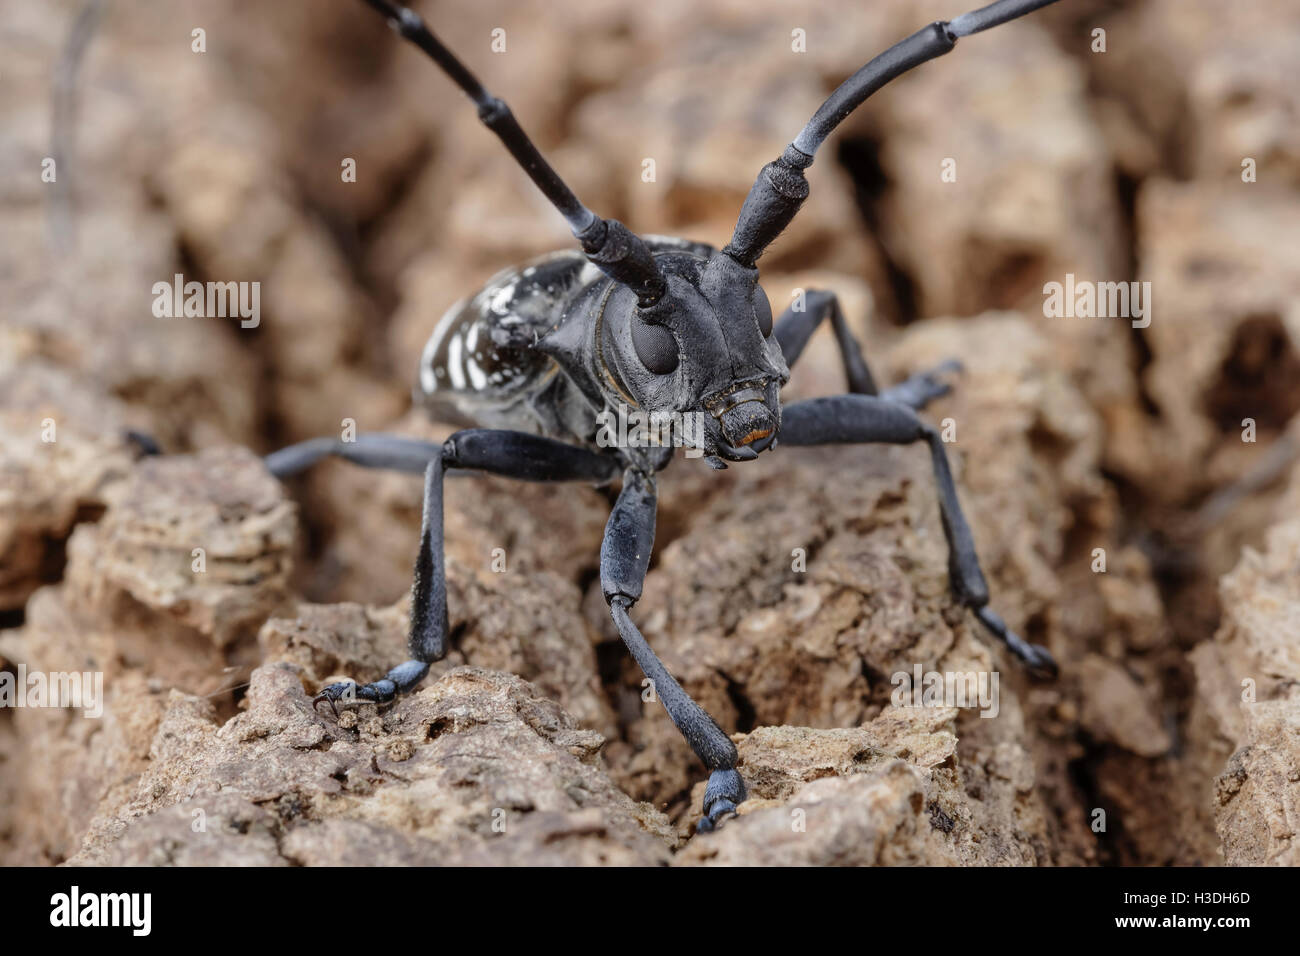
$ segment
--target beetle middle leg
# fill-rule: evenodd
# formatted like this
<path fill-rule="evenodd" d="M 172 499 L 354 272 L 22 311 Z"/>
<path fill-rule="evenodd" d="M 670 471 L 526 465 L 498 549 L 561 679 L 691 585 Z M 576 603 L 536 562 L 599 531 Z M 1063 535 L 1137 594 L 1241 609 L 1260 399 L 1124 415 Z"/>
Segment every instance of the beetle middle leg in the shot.
<path fill-rule="evenodd" d="M 362 434 L 353 443 L 321 438 L 283 449 L 266 458 L 267 467 L 279 477 L 294 473 L 327 456 L 336 455 L 367 467 L 423 472 L 425 476 L 422 519 L 418 555 L 415 562 L 408 647 L 412 658 L 392 669 L 380 680 L 364 685 L 342 682 L 326 686 L 313 702 L 353 699 L 384 702 L 413 687 L 427 675 L 430 664 L 446 656 L 448 628 L 443 531 L 443 479 L 448 470 L 466 469 L 533 481 L 585 481 L 600 485 L 616 477 L 621 467 L 617 459 L 552 439 L 527 433 L 488 429 L 469 429 L 457 432 L 441 444 L 386 435 Z"/>
<path fill-rule="evenodd" d="M 784 311 L 774 325 L 774 332 L 788 365 L 793 367 L 813 333 L 822 322 L 829 318 L 841 355 L 850 393 L 876 396 L 919 409 L 951 390 L 951 385 L 941 379 L 941 375 L 960 370 L 960 362 L 951 360 L 930 371 L 919 373 L 894 386 L 879 391 L 857 341 L 844 318 L 842 308 L 836 295 L 826 290 L 808 290 L 804 295 L 801 310 L 791 306 Z"/>
<path fill-rule="evenodd" d="M 705 832 L 714 829 L 725 815 L 733 813 L 746 796 L 745 784 L 736 768 L 738 753 L 732 741 L 705 710 L 693 700 L 668 671 L 629 616 L 629 610 L 640 597 L 653 546 L 657 501 L 654 479 L 630 468 L 625 472 L 623 487 L 609 518 L 602 545 L 600 567 L 602 589 L 621 638 L 645 674 L 675 725 L 699 758 L 711 772 L 703 802 L 704 815 L 696 829 Z"/>
<path fill-rule="evenodd" d="M 940 433 L 907 406 L 879 397 L 864 395 L 840 395 L 805 400 L 784 407 L 781 443 L 788 445 L 810 445 L 848 443 L 876 443 L 909 444 L 923 441 L 929 446 L 939 499 L 943 528 L 948 545 L 950 586 L 960 602 L 971 609 L 984 626 L 1032 669 L 1054 674 L 1057 665 L 1046 648 L 1023 641 L 988 605 L 988 588 L 978 561 L 973 536 L 962 512 Z"/>

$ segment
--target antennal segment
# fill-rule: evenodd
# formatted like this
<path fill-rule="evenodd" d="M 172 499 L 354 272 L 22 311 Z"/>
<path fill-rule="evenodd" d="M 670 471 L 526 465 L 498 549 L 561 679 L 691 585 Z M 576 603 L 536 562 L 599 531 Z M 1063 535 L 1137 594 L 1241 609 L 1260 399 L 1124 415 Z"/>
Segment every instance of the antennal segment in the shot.
<path fill-rule="evenodd" d="M 564 217 L 588 258 L 610 277 L 634 290 L 642 307 L 653 305 L 664 293 L 667 284 L 643 240 L 616 220 L 605 220 L 591 212 L 578 198 L 549 163 L 521 127 L 507 104 L 490 93 L 473 74 L 428 28 L 420 16 L 405 6 L 385 0 L 364 0 L 368 5 L 383 15 L 398 34 L 421 49 L 446 73 L 477 106 L 479 118 L 500 140 L 549 201 Z"/>
<path fill-rule="evenodd" d="M 839 124 L 877 90 L 900 75 L 925 62 L 952 51 L 958 38 L 983 31 L 1048 5 L 1056 0 L 998 0 L 987 6 L 947 22 L 937 20 L 889 48 L 848 78 L 829 96 L 782 156 L 762 169 L 743 206 L 731 242 L 722 250 L 747 267 L 752 267 L 768 245 L 788 226 L 810 191 L 803 171 L 811 165 L 818 149 Z"/>
<path fill-rule="evenodd" d="M 1052 3 L 1057 0 L 999 0 L 984 7 L 960 16 L 949 22 L 949 29 L 953 36 L 958 38 L 978 33 L 1027 14 Z"/>
<path fill-rule="evenodd" d="M 480 120 L 497 136 L 546 197 L 564 217 L 575 234 L 589 228 L 596 217 L 577 197 L 548 162 L 520 126 L 507 104 L 493 96 L 469 70 L 428 28 L 421 17 L 409 8 L 383 0 L 366 0 L 367 4 L 385 16 L 394 31 L 424 51 L 461 89 L 477 106 Z"/>

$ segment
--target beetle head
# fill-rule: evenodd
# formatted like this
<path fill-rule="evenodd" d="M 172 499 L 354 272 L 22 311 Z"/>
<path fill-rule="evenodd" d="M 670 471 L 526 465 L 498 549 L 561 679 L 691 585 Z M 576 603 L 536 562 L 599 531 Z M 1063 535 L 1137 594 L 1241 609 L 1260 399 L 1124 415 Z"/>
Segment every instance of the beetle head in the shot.
<path fill-rule="evenodd" d="M 781 424 L 779 392 L 790 374 L 777 340 L 772 336 L 773 318 L 768 298 L 758 283 L 758 269 L 744 267 L 726 254 L 710 250 L 707 256 L 684 251 L 657 254 L 656 260 L 667 281 L 664 294 L 650 307 L 641 307 L 629 290 L 614 286 L 600 315 L 600 327 L 596 335 L 597 365 L 605 380 L 600 384 L 610 402 L 624 401 L 648 414 L 693 415 L 697 428 L 694 438 L 712 460 L 748 461 L 773 444 Z"/>

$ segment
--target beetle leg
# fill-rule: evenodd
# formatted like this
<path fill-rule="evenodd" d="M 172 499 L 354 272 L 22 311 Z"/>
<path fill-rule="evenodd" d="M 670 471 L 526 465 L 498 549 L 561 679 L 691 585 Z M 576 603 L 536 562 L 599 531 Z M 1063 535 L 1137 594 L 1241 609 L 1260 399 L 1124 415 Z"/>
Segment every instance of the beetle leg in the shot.
<path fill-rule="evenodd" d="M 282 478 L 297 474 L 327 457 L 334 456 L 368 468 L 376 468 L 423 475 L 430 461 L 442 453 L 443 444 L 383 433 L 362 433 L 357 435 L 354 442 L 326 437 L 307 440 L 278 450 L 265 457 L 264 462 L 273 475 Z"/>
<path fill-rule="evenodd" d="M 624 473 L 624 483 L 607 524 L 601 552 L 600 568 L 602 588 L 618 632 L 687 743 L 711 772 L 704 798 L 703 813 L 696 830 L 704 832 L 712 830 L 746 798 L 746 788 L 735 766 L 739 758 L 733 742 L 711 717 L 673 678 L 629 616 L 629 609 L 640 598 L 654 540 L 657 499 L 654 481 L 633 468 Z"/>
<path fill-rule="evenodd" d="M 933 400 L 949 393 L 953 387 L 942 377 L 962 371 L 963 366 L 958 359 L 949 359 L 933 369 L 917 373 L 901 382 L 882 391 L 879 396 L 883 399 L 905 405 L 915 410 L 921 410 Z"/>
<path fill-rule="evenodd" d="M 300 443 L 267 456 L 267 465 L 276 476 L 293 474 L 329 455 L 343 457 L 365 467 L 422 472 L 425 476 L 420 544 L 414 570 L 408 648 L 412 658 L 393 668 L 380 680 L 362 685 L 342 681 L 323 688 L 312 703 L 328 702 L 337 714 L 336 702 L 357 700 L 387 702 L 418 684 L 427 675 L 430 664 L 445 657 L 448 630 L 443 529 L 443 480 L 449 469 L 474 470 L 530 481 L 586 481 L 600 485 L 614 478 L 621 467 L 617 459 L 550 438 L 508 430 L 468 429 L 457 432 L 440 444 L 380 434 L 359 435 L 356 442 L 340 442 L 327 438 Z"/>
<path fill-rule="evenodd" d="M 788 366 L 793 367 L 813 333 L 824 320 L 829 318 L 842 356 L 849 392 L 858 394 L 877 395 L 878 389 L 856 339 L 849 328 L 836 295 L 825 290 L 807 290 L 798 310 L 793 304 L 784 311 L 775 323 L 773 333 L 776 337 Z"/>
<path fill-rule="evenodd" d="M 988 606 L 988 588 L 978 561 L 973 536 L 962 512 L 940 433 L 919 418 L 911 408 L 882 398 L 863 395 L 840 395 L 807 400 L 784 407 L 781 440 L 788 445 L 809 445 L 847 443 L 874 443 L 908 444 L 923 441 L 929 446 L 937 488 L 944 532 L 948 544 L 950 586 L 960 602 L 971 609 L 983 625 L 1033 670 L 1055 674 L 1056 664 L 1045 647 L 1029 644 L 1012 631 Z"/>
<path fill-rule="evenodd" d="M 847 324 L 837 297 L 834 293 L 823 290 L 807 290 L 798 311 L 793 305 L 785 310 L 774 325 L 774 332 L 788 366 L 793 367 L 813 333 L 822 322 L 829 318 L 842 357 L 849 393 L 880 397 L 918 409 L 950 391 L 952 387 L 941 377 L 961 369 L 961 364 L 955 360 L 950 360 L 932 370 L 914 375 L 903 382 L 882 391 L 878 389 L 858 342 Z"/>
<path fill-rule="evenodd" d="M 128 429 L 123 432 L 123 437 L 136 448 L 140 457 L 154 457 L 162 454 L 161 446 L 151 434 L 133 429 Z"/>

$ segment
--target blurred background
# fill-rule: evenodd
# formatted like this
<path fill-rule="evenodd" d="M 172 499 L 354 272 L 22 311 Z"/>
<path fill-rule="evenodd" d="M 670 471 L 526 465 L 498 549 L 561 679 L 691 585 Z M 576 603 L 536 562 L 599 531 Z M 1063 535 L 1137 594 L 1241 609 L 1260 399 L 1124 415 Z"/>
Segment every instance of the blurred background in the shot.
<path fill-rule="evenodd" d="M 1260 698 L 1292 708 L 1300 676 L 1300 430 L 1300 4 L 1292 0 L 1066 0 L 1023 21 L 976 37 L 884 89 L 842 125 L 810 171 L 811 199 L 759 265 L 778 311 L 800 287 L 836 290 L 879 378 L 892 379 L 956 353 L 973 370 L 933 415 L 957 420 L 965 490 L 998 608 L 1063 662 L 1060 686 L 1022 692 L 1045 821 L 1033 841 L 1040 863 L 1295 862 L 1271 833 L 1296 821 L 1297 708 L 1262 730 L 1235 706 L 1245 677 Z M 565 225 L 477 120 L 468 100 L 359 1 L 0 2 L 0 218 L 0 625 L 0 659 L 29 657 L 111 613 L 93 602 L 60 623 L 33 615 L 34 602 L 72 572 L 71 529 L 99 519 L 136 456 L 122 429 L 148 431 L 171 454 L 238 444 L 260 452 L 342 427 L 446 435 L 410 407 L 416 359 L 437 317 L 499 269 L 572 242 Z M 476 1 L 415 4 L 445 42 L 504 100 L 587 205 L 640 231 L 725 243 L 748 187 L 844 76 L 921 24 L 965 12 L 960 0 Z M 485 482 L 449 501 L 449 535 L 467 549 L 486 533 L 502 536 L 524 572 L 559 575 L 589 631 L 597 701 L 583 717 L 612 739 L 607 756 L 625 790 L 681 814 L 691 781 L 654 769 L 682 755 L 630 711 L 621 689 L 638 685 L 591 604 L 604 495 Z M 292 486 L 303 524 L 280 600 L 399 602 L 407 589 L 419 512 L 419 480 L 327 465 Z M 729 730 L 783 722 L 836 727 L 877 713 L 885 664 L 855 670 L 860 708 L 768 709 L 787 684 L 695 659 L 680 630 L 732 632 L 672 590 L 693 573 L 688 562 L 659 586 L 677 621 L 646 624 L 648 635 L 694 693 L 715 696 Z M 213 693 L 261 659 L 254 637 L 265 609 L 220 638 L 168 604 L 169 621 L 200 634 L 184 662 L 146 644 L 116 655 L 122 667 L 195 693 Z M 93 800 L 23 778 L 21 727 L 0 713 L 0 767 L 14 807 L 53 798 L 72 822 L 10 856 L 54 861 L 70 853 Z M 153 317 L 153 284 L 178 273 L 191 281 L 260 281 L 262 322 Z M 790 487 L 691 472 L 665 500 L 659 547 L 727 520 L 726 493 L 790 496 Z M 1043 285 L 1077 279 L 1151 282 L 1151 321 L 1045 317 Z M 821 334 L 791 385 L 794 396 L 842 388 L 832 341 Z M 1240 814 L 1228 798 L 1253 779 L 1238 758 L 1252 748 L 1275 762 L 1259 804 Z M 1118 807 L 1111 840 L 1087 832 L 1093 806 Z M 0 832 L 15 847 L 33 824 L 13 811 Z M 61 428 L 57 450 L 42 446 L 37 423 L 50 416 Z M 87 551 L 88 566 L 113 564 L 115 551 L 103 542 Z M 470 662 L 536 673 L 485 651 Z M 828 486 L 858 479 L 822 470 L 804 476 Z M 55 159 L 56 182 L 42 181 L 43 159 Z"/>

